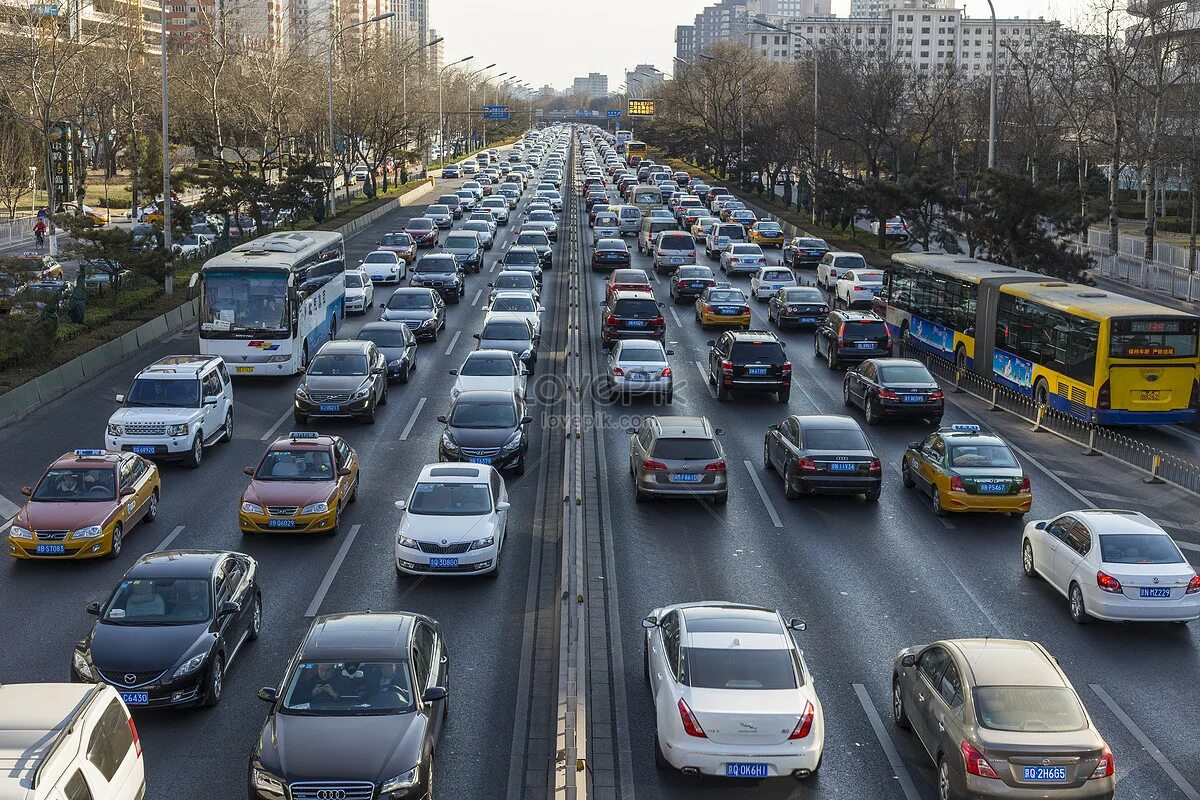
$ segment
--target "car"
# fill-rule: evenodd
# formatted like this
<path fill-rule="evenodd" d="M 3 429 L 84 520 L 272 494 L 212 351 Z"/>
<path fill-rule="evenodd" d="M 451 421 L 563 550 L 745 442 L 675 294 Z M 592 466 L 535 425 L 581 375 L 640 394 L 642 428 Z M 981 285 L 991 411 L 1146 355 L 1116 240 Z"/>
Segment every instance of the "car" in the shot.
<path fill-rule="evenodd" d="M 303 376 L 294 393 L 293 416 L 297 423 L 304 424 L 313 417 L 352 418 L 367 424 L 374 424 L 378 406 L 386 405 L 388 390 L 386 361 L 373 342 L 352 340 L 332 340 L 323 345 L 305 368 Z"/>
<path fill-rule="evenodd" d="M 432 253 L 422 255 L 413 266 L 409 281 L 411 287 L 433 288 L 447 303 L 458 304 L 465 293 L 465 281 L 463 269 L 454 255 L 450 253 Z"/>
<path fill-rule="evenodd" d="M 473 231 L 454 231 L 447 235 L 442 245 L 443 251 L 454 256 L 460 269 L 465 272 L 479 273 L 482 269 L 483 257 L 483 249 L 478 236 Z"/>
<path fill-rule="evenodd" d="M 482 390 L 511 392 L 522 398 L 526 395 L 527 371 L 519 361 L 518 356 L 510 350 L 483 349 L 470 352 L 460 368 L 450 370 L 450 374 L 457 377 L 450 393 L 452 399 L 464 392 Z"/>
<path fill-rule="evenodd" d="M 74 646 L 71 671 L 73 682 L 108 684 L 116 689 L 128 706 L 156 708 L 217 705 L 221 698 L 226 670 L 243 645 L 259 637 L 263 616 L 262 596 L 255 559 L 242 553 L 197 550 L 155 551 L 139 558 L 104 601 L 89 601 L 84 610 L 98 618 L 91 631 Z"/>
<path fill-rule="evenodd" d="M 885 419 L 921 417 L 936 425 L 940 424 L 944 411 L 944 393 L 923 363 L 914 359 L 874 358 L 862 362 L 846 371 L 843 381 L 843 399 L 845 404 L 863 408 L 868 425 L 878 424 Z"/>
<path fill-rule="evenodd" d="M 508 199 L 504 197 L 488 197 L 481 202 L 479 208 L 487 211 L 494 217 L 497 224 L 502 227 L 508 225 L 510 219 Z"/>
<path fill-rule="evenodd" d="M 605 283 L 605 297 L 608 301 L 616 291 L 636 291 L 650 293 L 654 292 L 649 278 L 644 270 L 624 268 L 625 269 L 616 269 L 611 272 Z"/>
<path fill-rule="evenodd" d="M 499 268 L 503 271 L 525 271 L 530 273 L 540 286 L 543 275 L 541 257 L 537 250 L 532 247 L 512 245 L 500 261 Z"/>
<path fill-rule="evenodd" d="M 546 232 L 552 242 L 557 242 L 558 236 L 558 224 L 553 211 L 535 208 L 527 211 L 525 223 L 546 223 Z"/>
<path fill-rule="evenodd" d="M 785 237 L 782 227 L 777 222 L 766 220 L 760 220 L 751 224 L 749 232 L 749 241 L 762 247 L 784 247 Z"/>
<path fill-rule="evenodd" d="M 884 224 L 884 232 L 885 238 L 889 241 L 899 243 L 904 243 L 909 241 L 911 237 L 911 233 L 908 224 L 900 217 L 894 217 L 887 220 Z M 880 224 L 878 220 L 873 220 L 871 226 L 871 231 L 873 235 L 878 236 L 880 232 Z"/>
<path fill-rule="evenodd" d="M 728 399 L 730 391 L 768 392 L 775 393 L 779 403 L 787 403 L 790 397 L 792 369 L 784 351 L 785 344 L 771 331 L 726 331 L 717 339 L 707 341 L 709 349 L 707 374 L 709 383 L 716 387 L 716 400 L 721 401 Z"/>
<path fill-rule="evenodd" d="M 763 302 L 769 299 L 774 293 L 783 288 L 797 286 L 798 282 L 794 274 L 788 267 L 769 267 L 763 266 L 752 276 L 750 284 L 750 294 L 759 302 Z"/>
<path fill-rule="evenodd" d="M 409 233 L 403 232 L 392 232 L 384 234 L 376 244 L 377 249 L 394 252 L 405 264 L 410 263 L 414 260 L 416 255 L 417 243 Z"/>
<path fill-rule="evenodd" d="M 103 450 L 82 449 L 66 453 L 52 462 L 35 485 L 22 487 L 19 492 L 28 499 L 13 519 L 7 533 L 10 556 L 17 559 L 82 559 L 100 557 L 115 559 L 120 555 L 126 536 L 140 523 L 151 523 L 157 518 L 161 491 L 160 472 L 154 463 L 136 454 Z"/>
<path fill-rule="evenodd" d="M 815 266 L 830 249 L 828 243 L 817 237 L 798 236 L 790 239 L 784 246 L 784 263 L 798 269 L 803 266 Z"/>
<path fill-rule="evenodd" d="M 869 308 L 882 289 L 883 279 L 883 272 L 879 270 L 859 269 L 845 271 L 840 274 L 835 284 L 835 305 L 840 304 L 847 308 L 865 306 Z"/>
<path fill-rule="evenodd" d="M 846 271 L 861 269 L 869 269 L 863 255 L 853 252 L 831 251 L 825 253 L 817 264 L 816 271 L 816 281 L 818 285 L 832 291 L 840 274 Z"/>
<path fill-rule="evenodd" d="M 437 246 L 439 242 L 439 231 L 433 220 L 426 217 L 416 217 L 408 221 L 405 226 L 404 231 L 415 241 L 418 248 L 423 249 Z"/>
<path fill-rule="evenodd" d="M 524 270 L 507 270 L 499 272 L 493 282 L 487 284 L 490 290 L 489 297 L 489 304 L 500 292 L 513 291 L 523 291 L 531 294 L 535 300 L 539 298 L 538 284 L 537 279 L 533 272 Z"/>
<path fill-rule="evenodd" d="M 607 384 L 610 395 L 623 397 L 631 395 L 642 395 L 649 394 L 668 403 L 673 402 L 673 374 L 666 356 L 674 354 L 672 350 L 665 350 L 661 342 L 651 339 L 626 339 L 615 341 L 607 356 Z"/>
<path fill-rule="evenodd" d="M 369 277 L 372 282 L 389 283 L 399 283 L 406 275 L 406 264 L 395 251 L 388 250 L 376 250 L 367 254 L 359 263 L 361 269 Z"/>
<path fill-rule="evenodd" d="M 535 196 L 549 200 L 552 210 L 556 213 L 561 212 L 563 207 L 563 202 L 560 193 L 555 189 L 543 190 L 545 189 L 538 189 Z"/>
<path fill-rule="evenodd" d="M 718 218 L 724 222 L 734 222 L 732 215 L 734 211 L 746 210 L 745 202 L 731 198 L 721 198 L 711 204 L 711 209 Z"/>
<path fill-rule="evenodd" d="M 283 798 L 426 798 L 432 794 L 435 748 L 447 718 L 450 655 L 439 624 L 430 617 L 413 613 L 367 611 L 318 616 L 309 627 L 280 684 L 259 689 L 258 696 L 271 706 L 251 755 L 248 772 L 248 796 L 253 800 L 279 800 Z"/>
<path fill-rule="evenodd" d="M 705 289 L 694 302 L 695 319 L 702 329 L 710 326 L 744 328 L 748 329 L 751 323 L 751 310 L 746 296 L 742 290 L 717 283 Z"/>
<path fill-rule="evenodd" d="M 608 238 L 620 238 L 620 227 L 616 214 L 606 212 L 596 215 L 592 231 L 593 239 L 593 243 L 601 239 Z"/>
<path fill-rule="evenodd" d="M 495 237 L 494 229 L 489 223 L 479 220 L 467 220 L 461 224 L 461 230 L 465 232 L 471 232 L 476 234 L 484 251 L 489 251 L 493 248 Z"/>
<path fill-rule="evenodd" d="M 531 293 L 523 291 L 500 292 L 490 298 L 484 320 L 486 322 L 489 316 L 500 313 L 518 315 L 524 318 L 533 325 L 535 333 L 540 335 L 541 323 L 541 315 L 545 310 Z"/>
<path fill-rule="evenodd" d="M 980 425 L 963 423 L 941 429 L 907 445 L 900 467 L 903 486 L 927 494 L 935 516 L 945 516 L 951 512 L 979 512 L 1006 513 L 1019 517 L 1029 512 L 1032 502 L 1032 483 L 1009 446 L 998 436 L 982 432 Z"/>
<path fill-rule="evenodd" d="M 442 177 L 446 179 L 457 179 L 462 177 L 462 168 L 456 164 L 452 164 L 444 167 L 442 171 Z"/>
<path fill-rule="evenodd" d="M 705 242 L 708 229 L 714 224 L 720 222 L 716 218 L 708 215 L 701 215 L 692 223 L 689 230 L 697 244 Z"/>
<path fill-rule="evenodd" d="M 1116 782 L 1114 757 L 1056 658 L 1037 642 L 989 637 L 938 641 L 901 650 L 894 661 L 892 673 L 892 718 L 898 729 L 911 730 L 935 764 L 940 795 L 948 800 L 991 796 L 1025 800 L 1060 797 L 1075 800 L 1112 800 Z"/>
<path fill-rule="evenodd" d="M 444 205 L 449 209 L 452 219 L 461 219 L 464 211 L 464 206 L 460 197 L 456 194 L 446 194 L 438 197 L 437 204 Z"/>
<path fill-rule="evenodd" d="M 762 250 L 755 245 L 746 244 L 744 229 L 739 223 L 720 222 L 715 220 L 705 231 L 704 240 L 705 253 L 710 258 L 719 259 L 731 244 L 741 244 L 746 247 L 754 248 L 760 256 Z M 764 256 L 762 262 L 754 261 L 746 265 L 747 271 L 753 271 L 766 262 Z"/>
<path fill-rule="evenodd" d="M 605 348 L 610 347 L 615 340 L 626 338 L 648 338 L 656 340 L 665 340 L 666 326 L 660 303 L 655 300 L 653 294 L 643 291 L 614 291 L 602 304 L 601 344 Z"/>
<path fill-rule="evenodd" d="M 808 778 L 816 775 L 822 762 L 825 730 L 823 708 L 802 652 L 792 637 L 808 628 L 800 619 L 785 620 L 777 610 L 723 601 L 671 605 L 654 609 L 641 621 L 645 632 L 643 664 L 655 710 L 655 764 L 661 769 L 677 769 L 686 773 L 744 779 L 781 777 Z"/>
<path fill-rule="evenodd" d="M 512 391 L 494 390 L 466 390 L 453 397 L 449 413 L 436 418 L 446 427 L 439 441 L 439 462 L 466 462 L 489 465 L 502 470 L 511 470 L 517 475 L 524 474 L 528 447 L 528 426 L 532 421 L 522 395 Z"/>
<path fill-rule="evenodd" d="M 728 477 L 724 452 L 716 438 L 725 432 L 714 427 L 707 418 L 698 416 L 648 416 L 636 427 L 630 428 L 629 470 L 633 480 L 635 500 L 641 502 L 656 498 L 670 497 L 708 500 L 714 503 L 726 503 L 728 498 Z"/>
<path fill-rule="evenodd" d="M 743 273 L 758 274 L 766 265 L 766 257 L 759 245 L 730 242 L 720 251 L 719 262 L 721 270 L 729 275 Z"/>
<path fill-rule="evenodd" d="M 817 326 L 829 312 L 829 307 L 820 289 L 810 286 L 784 286 L 773 293 L 769 299 L 767 312 L 768 322 L 772 322 L 781 329 L 788 326 Z"/>
<path fill-rule="evenodd" d="M 1090 509 L 1064 513 L 1055 518 L 1028 522 L 1022 537 L 1022 570 L 1027 577 L 1043 579 L 1067 599 L 1072 620 L 1081 624 L 1094 620 L 1187 623 L 1200 617 L 1200 578 L 1170 536 L 1148 516 L 1137 511 Z"/>
<path fill-rule="evenodd" d="M 751 210 L 743 208 L 735 208 L 729 214 L 729 221 L 733 222 L 737 222 L 747 227 L 759 224 L 757 216 L 755 212 Z M 780 231 L 779 244 L 778 246 L 782 246 L 782 231 Z M 771 241 L 771 237 L 767 237 L 767 241 Z M 762 246 L 776 246 L 772 244 Z"/>
<path fill-rule="evenodd" d="M 223 360 L 218 356 L 174 355 L 158 359 L 137 374 L 126 393 L 117 395 L 115 399 L 122 406 L 110 416 L 105 433 L 105 445 L 108 450 L 130 452 L 144 457 L 162 460 L 180 460 L 188 468 L 200 466 L 206 445 L 232 441 L 234 413 L 233 386 Z"/>
<path fill-rule="evenodd" d="M 486 463 L 472 463 L 464 459 L 464 463 L 438 463 L 424 466 L 408 499 L 395 502 L 402 516 L 396 535 L 395 562 L 398 575 L 483 576 L 494 579 L 500 575 L 500 563 L 506 539 L 508 515 L 510 504 L 504 479 L 497 468 Z M 473 392 L 468 394 L 502 394 Z M 411 795 L 415 799 L 427 795 Z"/>
<path fill-rule="evenodd" d="M 630 267 L 632 257 L 628 247 L 621 238 L 605 238 L 594 240 L 591 256 L 591 270 L 609 270 Z"/>
<path fill-rule="evenodd" d="M 814 414 L 810 415 L 791 415 L 768 429 L 764 438 L 764 468 L 778 472 L 782 479 L 786 497 L 790 500 L 810 494 L 861 494 L 869 501 L 876 501 L 881 497 L 882 477 L 881 462 L 857 422 L 850 417 Z"/>
<path fill-rule="evenodd" d="M 437 228 L 442 229 L 448 229 L 452 226 L 453 218 L 452 212 L 449 206 L 439 203 L 427 206 L 424 213 L 424 217 L 433 221 Z"/>
<path fill-rule="evenodd" d="M 400 287 L 393 292 L 383 306 L 380 319 L 384 322 L 400 322 L 409 327 L 417 338 L 436 341 L 439 333 L 446 325 L 445 303 L 441 295 L 434 288 L 418 287 Z"/>
<path fill-rule="evenodd" d="M 384 358 L 387 365 L 387 376 L 389 380 L 396 379 L 403 384 L 407 383 L 411 372 L 417 368 L 417 339 L 413 328 L 401 321 L 370 322 L 362 326 L 355 336 L 356 340 L 370 342 L 374 344 Z"/>
<path fill-rule="evenodd" d="M 345 310 L 347 314 L 354 313 L 364 313 L 374 305 L 374 295 L 373 282 L 365 270 L 359 270 L 347 269 L 344 275 L 345 285 Z"/>
<path fill-rule="evenodd" d="M 512 243 L 518 246 L 531 247 L 538 252 L 542 268 L 546 270 L 553 268 L 553 247 L 547 233 L 543 230 L 530 230 L 523 227 Z M 545 223 L 533 223 L 541 226 Z"/>
<path fill-rule="evenodd" d="M 206 253 L 214 246 L 215 238 L 209 235 L 201 233 L 185 233 L 177 238 L 172 246 L 174 252 L 183 256 L 194 256 Z"/>
<path fill-rule="evenodd" d="M 536 327 L 524 314 L 497 312 L 488 315 L 482 326 L 481 332 L 472 336 L 479 342 L 478 349 L 498 349 L 512 351 L 531 375 L 536 367 L 539 336 Z"/>
<path fill-rule="evenodd" d="M 460 189 L 453 193 L 458 199 L 459 206 L 463 214 L 465 214 L 477 208 L 478 201 L 473 192 L 465 189 Z"/>
<path fill-rule="evenodd" d="M 710 268 L 701 266 L 685 266 L 678 267 L 672 274 L 669 281 L 669 293 L 676 304 L 697 298 L 708 288 L 716 285 L 716 280 Z"/>
<path fill-rule="evenodd" d="M 359 484 L 360 460 L 358 454 L 342 437 L 306 431 L 296 431 L 275 439 L 255 467 L 245 467 L 244 472 L 252 478 L 239 501 L 238 522 L 243 535 L 280 531 L 285 531 L 336 535 L 346 506 L 356 501 Z"/>
<path fill-rule="evenodd" d="M 687 233 L 673 230 L 658 233 L 654 239 L 650 252 L 654 271 L 661 273 L 671 273 L 683 266 L 692 266 L 697 264 L 697 255 L 694 239 Z"/>
<path fill-rule="evenodd" d="M 636 245 L 639 253 L 652 254 L 656 239 L 661 233 L 677 230 L 678 224 L 666 209 L 655 208 L 642 218 L 636 232 Z M 662 211 L 662 215 L 654 213 Z"/>
<path fill-rule="evenodd" d="M 886 323 L 874 313 L 834 309 L 820 322 L 814 334 L 814 357 L 821 358 L 823 353 L 829 369 L 836 369 L 847 363 L 857 363 L 870 358 L 891 356 L 893 349 L 893 342 Z"/>

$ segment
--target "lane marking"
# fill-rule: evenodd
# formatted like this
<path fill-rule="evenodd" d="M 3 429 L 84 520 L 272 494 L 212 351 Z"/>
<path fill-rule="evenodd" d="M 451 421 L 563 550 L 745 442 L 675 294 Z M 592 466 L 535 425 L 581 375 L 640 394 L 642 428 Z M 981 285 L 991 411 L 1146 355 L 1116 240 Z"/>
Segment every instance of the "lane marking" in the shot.
<path fill-rule="evenodd" d="M 186 527 L 183 525 L 179 525 L 172 530 L 154 549 L 156 551 L 165 551 L 169 546 Z"/>
<path fill-rule="evenodd" d="M 3 524 L 0 524 L 0 533 L 6 532 L 12 525 L 15 520 L 15 516 L 12 518 L 7 519 Z"/>
<path fill-rule="evenodd" d="M 1115 501 L 1119 503 L 1127 502 L 1128 498 L 1111 494 L 1085 489 L 1081 490 L 1081 493 L 1089 497 L 1107 500 Z"/>
<path fill-rule="evenodd" d="M 0 516 L 7 518 L 15 517 L 19 512 L 22 507 L 9 501 L 6 497 L 0 496 Z"/>
<path fill-rule="evenodd" d="M 1166 428 L 1166 430 L 1173 434 L 1183 436 L 1196 442 L 1200 442 L 1200 435 L 1193 431 L 1181 425 L 1176 425 Z"/>
<path fill-rule="evenodd" d="M 707 371 L 701 362 L 698 360 L 693 362 L 697 368 L 704 386 L 706 387 L 710 395 L 714 399 L 716 399 L 716 389 L 709 383 Z"/>
<path fill-rule="evenodd" d="M 476 290 L 476 292 L 471 301 L 472 306 L 476 305 L 480 299 L 482 295 L 482 288 Z"/>
<path fill-rule="evenodd" d="M 456 330 L 445 352 L 447 356 L 451 354 L 461 334 L 461 330 Z"/>
<path fill-rule="evenodd" d="M 957 528 L 948 518 L 944 517 L 935 517 L 942 525 L 945 529 L 952 530 Z"/>
<path fill-rule="evenodd" d="M 417 418 L 425 404 L 427 399 L 426 397 L 422 397 L 418 400 L 417 404 L 399 438 L 400 441 L 405 441 L 409 435 L 415 423 Z"/>
<path fill-rule="evenodd" d="M 894 773 L 893 777 L 898 781 L 905 796 L 906 800 L 919 800 L 920 797 L 909 773 L 885 728 L 863 684 L 851 684 L 859 701 Z"/>
<path fill-rule="evenodd" d="M 744 460 L 743 462 L 773 523 L 774 527 L 779 528 L 784 527 L 761 481 L 756 469 L 750 460 Z"/>
<path fill-rule="evenodd" d="M 294 413 L 290 410 L 282 415 L 260 438 L 260 441 L 267 441 L 273 437 L 275 433 L 286 421 Z"/>
<path fill-rule="evenodd" d="M 341 565 L 345 559 L 361 526 L 355 523 L 350 529 L 325 575 L 305 613 L 305 617 L 310 618 L 316 615 Z"/>
<path fill-rule="evenodd" d="M 669 307 L 669 310 L 675 325 L 678 327 L 682 327 L 681 319 L 680 320 L 674 307 Z"/>
<path fill-rule="evenodd" d="M 1091 688 L 1101 700 L 1135 738 L 1146 752 L 1154 759 L 1189 800 L 1200 800 L 1200 793 L 1184 777 L 1136 724 L 1113 699 L 1100 684 L 1089 684 Z"/>
<path fill-rule="evenodd" d="M 1175 543 L 1182 549 L 1200 553 L 1200 546 L 1189 542 L 1181 542 L 1175 539 Z"/>

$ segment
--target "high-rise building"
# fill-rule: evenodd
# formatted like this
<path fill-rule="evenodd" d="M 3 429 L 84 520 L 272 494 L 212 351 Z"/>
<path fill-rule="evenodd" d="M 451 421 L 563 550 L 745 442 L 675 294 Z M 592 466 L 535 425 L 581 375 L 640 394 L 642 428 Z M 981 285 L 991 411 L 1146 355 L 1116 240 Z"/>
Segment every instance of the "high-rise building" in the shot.
<path fill-rule="evenodd" d="M 572 92 L 576 94 L 582 94 L 590 98 L 602 97 L 608 95 L 608 77 L 602 74 L 592 72 L 588 76 L 575 78 L 573 82 Z"/>
<path fill-rule="evenodd" d="M 676 48 L 675 56 L 684 61 L 690 61 L 695 53 L 695 45 L 696 29 L 694 25 L 680 25 L 676 27 L 675 40 Z"/>
<path fill-rule="evenodd" d="M 954 0 L 851 0 L 850 17 L 880 17 L 893 10 L 954 9 Z"/>
<path fill-rule="evenodd" d="M 625 72 L 625 83 L 631 93 L 643 93 L 662 84 L 664 80 L 664 75 L 652 65 L 644 64 L 639 64 L 631 71 Z"/>
<path fill-rule="evenodd" d="M 429 63 L 432 69 L 439 70 L 445 65 L 445 42 L 440 42 L 430 48 L 430 59 Z M 436 29 L 429 28 L 427 41 L 432 41 L 438 39 L 439 35 Z"/>
<path fill-rule="evenodd" d="M 826 16 L 831 14 L 831 0 L 722 0 L 714 5 L 707 7 L 695 16 L 693 26 L 678 26 L 676 30 L 676 56 L 684 60 L 690 60 L 695 53 L 705 51 L 720 41 L 736 40 L 758 30 L 749 20 L 753 17 L 758 17 L 774 24 L 780 24 L 790 18 L 802 18 Z"/>

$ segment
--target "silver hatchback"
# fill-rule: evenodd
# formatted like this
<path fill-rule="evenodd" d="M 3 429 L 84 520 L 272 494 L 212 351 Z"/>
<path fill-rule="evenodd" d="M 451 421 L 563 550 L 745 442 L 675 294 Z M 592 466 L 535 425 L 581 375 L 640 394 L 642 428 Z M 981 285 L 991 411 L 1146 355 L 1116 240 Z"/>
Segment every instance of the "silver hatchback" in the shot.
<path fill-rule="evenodd" d="M 673 376 L 667 358 L 674 351 L 665 349 L 660 341 L 648 339 L 628 339 L 615 341 L 608 355 L 608 389 L 613 396 L 650 395 L 661 398 L 667 403 L 671 403 L 673 398 Z"/>
<path fill-rule="evenodd" d="M 634 484 L 635 498 L 638 502 L 661 497 L 675 497 L 705 499 L 715 503 L 726 503 L 728 496 L 727 466 L 722 449 L 716 438 L 725 431 L 713 427 L 708 418 L 693 416 L 646 417 L 640 427 L 627 429 L 631 435 L 629 465 Z"/>

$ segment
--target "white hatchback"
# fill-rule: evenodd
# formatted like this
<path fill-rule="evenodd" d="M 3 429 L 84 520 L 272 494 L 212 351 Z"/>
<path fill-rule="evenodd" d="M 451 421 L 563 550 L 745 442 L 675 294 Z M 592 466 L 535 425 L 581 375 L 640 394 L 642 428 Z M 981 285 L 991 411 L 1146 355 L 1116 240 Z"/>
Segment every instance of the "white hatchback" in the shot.
<path fill-rule="evenodd" d="M 360 263 L 360 268 L 365 272 L 372 282 L 387 283 L 398 283 L 406 277 L 406 262 L 395 252 L 388 250 L 376 250 L 367 254 Z"/>
<path fill-rule="evenodd" d="M 779 288 L 794 287 L 799 285 L 795 276 L 791 269 L 784 267 L 763 267 L 751 278 L 750 287 L 751 295 L 759 302 L 763 302 L 769 299 Z"/>
<path fill-rule="evenodd" d="M 364 313 L 374 304 L 374 294 L 373 281 L 365 270 L 357 269 L 347 269 L 345 275 L 345 307 L 346 313 Z"/>
<path fill-rule="evenodd" d="M 852 308 L 862 306 L 870 307 L 874 297 L 878 295 L 882 288 L 883 278 L 883 272 L 879 270 L 863 269 L 844 271 L 838 276 L 835 286 L 835 305 L 840 303 L 847 308 Z"/>
<path fill-rule="evenodd" d="M 818 263 L 816 275 L 817 284 L 827 289 L 832 290 L 840 274 L 846 270 L 867 269 L 868 265 L 861 254 L 850 252 L 841 251 L 826 253 Z"/>
<path fill-rule="evenodd" d="M 510 505 L 503 477 L 491 465 L 469 464 L 432 464 L 424 466 L 408 500 L 394 503 L 402 513 L 396 537 L 395 564 L 398 573 L 417 575 L 498 575 L 500 556 L 503 548 Z"/>

